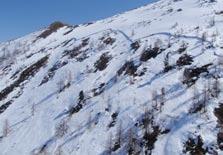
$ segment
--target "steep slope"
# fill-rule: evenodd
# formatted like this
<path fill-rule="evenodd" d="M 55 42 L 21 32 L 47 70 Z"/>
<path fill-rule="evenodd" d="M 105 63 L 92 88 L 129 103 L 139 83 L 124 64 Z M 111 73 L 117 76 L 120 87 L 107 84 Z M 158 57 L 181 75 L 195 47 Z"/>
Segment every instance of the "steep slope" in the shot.
<path fill-rule="evenodd" d="M 222 105 L 222 83 L 223 17 L 223 0 L 162 0 L 155 3 L 106 19 L 92 23 L 75 26 L 71 26 L 56 22 L 45 29 L 15 40 L 0 44 L 0 155 L 57 154 L 75 155 L 100 154 L 152 154 L 156 155 L 203 154 L 223 154 L 223 137 L 222 126 L 223 122 Z"/>

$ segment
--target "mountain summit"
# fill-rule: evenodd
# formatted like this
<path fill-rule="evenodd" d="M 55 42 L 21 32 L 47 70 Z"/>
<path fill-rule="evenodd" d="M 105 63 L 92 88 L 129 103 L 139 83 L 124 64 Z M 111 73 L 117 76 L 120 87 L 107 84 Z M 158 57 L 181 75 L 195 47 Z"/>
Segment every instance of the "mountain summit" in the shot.
<path fill-rule="evenodd" d="M 142 154 L 163 155 L 173 155 L 188 154 L 195 155 L 214 154 L 212 155 L 223 154 L 223 74 L 223 0 L 162 0 L 155 3 L 96 22 L 73 26 L 56 21 L 47 28 L 18 39 L 0 44 L 0 155 L 103 155 L 112 154 L 123 155 L 127 154 L 134 155 Z"/>

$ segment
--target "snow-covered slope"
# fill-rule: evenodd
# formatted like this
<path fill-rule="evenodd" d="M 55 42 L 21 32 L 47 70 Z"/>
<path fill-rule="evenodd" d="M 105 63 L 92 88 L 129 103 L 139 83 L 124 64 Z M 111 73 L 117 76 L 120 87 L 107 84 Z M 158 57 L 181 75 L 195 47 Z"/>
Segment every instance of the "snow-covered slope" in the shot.
<path fill-rule="evenodd" d="M 223 133 L 222 129 L 223 121 L 222 91 L 223 47 L 223 0 L 162 0 L 157 2 L 101 21 L 75 26 L 70 26 L 59 23 L 54 23 L 47 29 L 42 30 L 18 39 L 0 44 L 0 155 L 27 155 L 31 154 L 68 155 L 143 154 L 166 155 L 193 154 L 223 154 Z"/>

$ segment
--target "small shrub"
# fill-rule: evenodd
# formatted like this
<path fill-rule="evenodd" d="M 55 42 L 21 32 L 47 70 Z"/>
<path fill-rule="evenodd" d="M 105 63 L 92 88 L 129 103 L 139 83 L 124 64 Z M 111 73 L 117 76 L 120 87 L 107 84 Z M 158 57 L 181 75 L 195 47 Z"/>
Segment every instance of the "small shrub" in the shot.
<path fill-rule="evenodd" d="M 115 39 L 110 37 L 109 37 L 103 40 L 104 45 L 105 44 L 108 45 L 112 45 L 115 41 Z"/>
<path fill-rule="evenodd" d="M 10 131 L 9 124 L 8 120 L 6 119 L 4 123 L 3 130 L 3 137 L 7 137 Z"/>
<path fill-rule="evenodd" d="M 117 129 L 116 137 L 114 145 L 112 149 L 113 152 L 116 151 L 121 147 L 122 143 L 123 134 L 122 127 L 121 123 L 120 123 Z"/>
<path fill-rule="evenodd" d="M 135 42 L 130 45 L 133 50 L 135 51 L 139 49 L 140 45 L 141 44 L 137 41 Z"/>
<path fill-rule="evenodd" d="M 171 53 L 168 53 L 165 58 L 164 61 L 164 71 L 162 72 L 166 73 L 175 68 L 175 66 L 169 64 L 169 54 Z"/>
<path fill-rule="evenodd" d="M 103 93 L 105 89 L 106 84 L 105 83 L 101 83 L 99 87 L 98 88 L 94 88 L 92 91 L 94 96 L 97 96 Z"/>
<path fill-rule="evenodd" d="M 188 47 L 187 43 L 183 42 L 182 41 L 180 48 L 176 51 L 180 54 L 181 54 L 186 51 Z"/>
<path fill-rule="evenodd" d="M 109 128 L 114 127 L 115 124 L 118 116 L 118 113 L 116 112 L 111 115 L 112 120 L 109 124 L 108 126 Z"/>
<path fill-rule="evenodd" d="M 215 12 L 216 15 L 223 15 L 223 10 Z"/>

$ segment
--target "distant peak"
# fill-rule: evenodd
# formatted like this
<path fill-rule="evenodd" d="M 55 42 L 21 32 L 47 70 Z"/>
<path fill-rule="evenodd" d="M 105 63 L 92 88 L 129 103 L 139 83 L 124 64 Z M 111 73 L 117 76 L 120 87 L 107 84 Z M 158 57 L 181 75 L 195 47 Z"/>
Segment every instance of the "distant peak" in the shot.
<path fill-rule="evenodd" d="M 49 25 L 50 26 L 46 29 L 48 30 L 46 30 L 37 37 L 39 38 L 46 38 L 54 32 L 55 32 L 59 29 L 65 26 L 68 26 L 68 24 L 63 23 L 59 21 L 56 21 Z"/>

